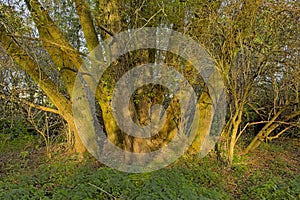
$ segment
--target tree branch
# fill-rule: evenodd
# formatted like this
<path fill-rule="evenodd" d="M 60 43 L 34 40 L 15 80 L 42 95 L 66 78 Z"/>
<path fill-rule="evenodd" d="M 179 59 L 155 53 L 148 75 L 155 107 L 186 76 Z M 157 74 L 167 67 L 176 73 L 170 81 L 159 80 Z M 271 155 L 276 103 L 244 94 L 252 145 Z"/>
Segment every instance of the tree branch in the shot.
<path fill-rule="evenodd" d="M 274 139 L 277 139 L 278 138 L 284 133 L 288 130 L 293 127 L 292 125 L 287 127 L 281 131 L 276 135 L 271 137 L 267 137 L 266 139 L 270 141 Z"/>
<path fill-rule="evenodd" d="M 79 17 L 80 22 L 84 35 L 86 39 L 88 48 L 91 53 L 99 44 L 98 36 L 97 35 L 93 22 L 90 11 L 89 10 L 89 6 L 86 2 L 86 1 L 79 0 L 75 0 L 76 7 L 76 11 Z"/>
<path fill-rule="evenodd" d="M 62 93 L 58 92 L 57 87 L 52 81 L 39 67 L 30 56 L 28 56 L 26 52 L 14 42 L 12 38 L 8 36 L 4 26 L 0 26 L 0 42 L 4 50 L 9 54 L 16 64 L 18 64 L 23 70 L 27 72 L 30 76 L 40 87 L 46 94 L 58 109 L 63 117 L 66 114 L 71 114 L 71 103 Z"/>

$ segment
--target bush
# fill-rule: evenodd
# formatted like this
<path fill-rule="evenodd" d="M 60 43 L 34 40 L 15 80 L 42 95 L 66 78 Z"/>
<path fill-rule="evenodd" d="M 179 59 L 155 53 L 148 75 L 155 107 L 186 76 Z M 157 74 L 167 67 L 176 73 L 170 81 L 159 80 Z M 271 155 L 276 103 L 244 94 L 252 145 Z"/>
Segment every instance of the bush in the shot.
<path fill-rule="evenodd" d="M 6 119 L 1 119 L 0 122 L 0 152 L 11 151 L 9 150 L 16 149 L 20 149 L 24 148 L 28 144 L 33 142 L 34 140 L 34 136 L 32 133 L 28 132 L 28 125 L 21 119 L 16 120 L 12 122 L 10 120 Z"/>

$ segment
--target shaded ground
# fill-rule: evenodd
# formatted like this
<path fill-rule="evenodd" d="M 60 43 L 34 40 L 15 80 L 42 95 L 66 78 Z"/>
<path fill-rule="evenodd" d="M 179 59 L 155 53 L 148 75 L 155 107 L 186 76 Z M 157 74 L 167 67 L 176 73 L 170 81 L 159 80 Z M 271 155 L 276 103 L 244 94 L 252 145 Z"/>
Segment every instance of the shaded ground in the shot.
<path fill-rule="evenodd" d="M 284 199 L 300 199 L 300 139 L 294 139 L 280 138 L 282 139 L 275 140 L 268 144 L 264 143 L 257 149 L 249 154 L 236 159 L 231 169 L 226 174 L 228 183 L 226 190 L 234 196 L 237 199 L 250 197 L 258 199 L 268 199 L 266 194 L 271 193 L 282 192 Z M 294 182 L 296 187 L 290 189 L 295 189 L 294 197 L 288 197 L 289 183 L 290 181 Z M 275 199 L 281 199 L 275 195 Z M 283 188 L 285 184 L 286 188 Z"/>
<path fill-rule="evenodd" d="M 5 151 L 0 153 L 0 199 L 300 199 L 300 139 L 279 139 L 261 146 L 250 154 L 242 156 L 236 156 L 232 167 L 223 167 L 218 165 L 213 154 L 203 159 L 182 157 L 179 161 L 168 167 L 151 173 L 141 174 L 130 174 L 121 172 L 102 166 L 92 157 L 80 162 L 76 159 L 76 155 L 69 154 L 62 146 L 57 145 L 53 151 L 51 159 L 47 158 L 44 148 L 27 147 L 22 149 Z"/>

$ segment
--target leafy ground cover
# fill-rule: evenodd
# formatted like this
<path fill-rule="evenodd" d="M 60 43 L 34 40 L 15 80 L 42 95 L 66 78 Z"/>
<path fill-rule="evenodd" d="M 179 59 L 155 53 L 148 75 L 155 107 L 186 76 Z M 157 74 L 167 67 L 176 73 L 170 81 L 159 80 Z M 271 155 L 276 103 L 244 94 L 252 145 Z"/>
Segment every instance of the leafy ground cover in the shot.
<path fill-rule="evenodd" d="M 120 172 L 102 165 L 90 156 L 83 161 L 79 161 L 76 156 L 69 153 L 61 146 L 54 146 L 51 160 L 45 156 L 45 149 L 34 144 L 6 148 L 2 148 L 0 155 L 0 199 L 300 199 L 300 143 L 299 139 L 281 139 L 271 143 L 265 144 L 250 154 L 236 156 L 233 165 L 229 167 L 219 166 L 213 153 L 203 159 L 182 156 L 177 162 L 166 168 L 151 173 L 135 174 Z"/>

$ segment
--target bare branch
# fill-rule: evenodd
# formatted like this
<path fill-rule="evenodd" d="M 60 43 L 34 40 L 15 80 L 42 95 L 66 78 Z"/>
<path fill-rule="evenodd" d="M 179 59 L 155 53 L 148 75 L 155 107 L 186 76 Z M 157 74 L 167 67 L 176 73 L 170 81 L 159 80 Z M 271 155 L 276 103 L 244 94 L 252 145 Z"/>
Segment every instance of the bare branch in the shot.
<path fill-rule="evenodd" d="M 287 127 L 281 131 L 276 135 L 271 137 L 269 137 L 265 138 L 270 141 L 274 139 L 277 139 L 278 138 L 284 133 L 288 130 L 294 126 L 289 126 Z"/>

